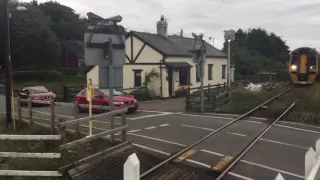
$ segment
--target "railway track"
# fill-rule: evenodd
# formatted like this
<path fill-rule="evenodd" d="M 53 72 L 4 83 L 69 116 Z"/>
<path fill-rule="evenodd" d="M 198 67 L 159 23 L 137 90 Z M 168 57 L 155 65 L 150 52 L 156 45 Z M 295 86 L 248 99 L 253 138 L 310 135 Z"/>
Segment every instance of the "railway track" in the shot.
<path fill-rule="evenodd" d="M 210 172 L 212 172 L 213 176 L 220 180 L 228 174 L 228 173 L 242 158 L 258 141 L 260 138 L 272 128 L 272 126 L 282 119 L 296 104 L 307 88 L 296 88 L 293 86 L 289 88 L 273 97 L 257 106 L 251 110 L 243 114 L 231 121 L 225 125 L 210 133 L 204 137 L 171 156 L 152 168 L 140 175 L 140 179 L 148 179 L 145 177 L 151 177 L 153 173 L 159 169 L 166 164 L 172 162 L 178 163 L 182 162 L 189 157 L 194 155 L 198 151 L 193 148 L 202 143 L 218 133 L 222 133 L 228 131 L 232 126 L 236 126 L 244 122 L 243 119 L 247 117 L 256 113 L 261 110 L 264 111 L 272 109 L 275 101 L 285 101 L 287 104 L 286 109 L 276 118 L 270 119 L 266 122 L 267 126 L 263 129 L 257 133 L 253 133 L 253 137 L 247 138 L 245 143 L 241 147 L 232 150 L 232 156 L 226 156 L 221 159 L 218 163 L 214 165 L 210 168 Z"/>

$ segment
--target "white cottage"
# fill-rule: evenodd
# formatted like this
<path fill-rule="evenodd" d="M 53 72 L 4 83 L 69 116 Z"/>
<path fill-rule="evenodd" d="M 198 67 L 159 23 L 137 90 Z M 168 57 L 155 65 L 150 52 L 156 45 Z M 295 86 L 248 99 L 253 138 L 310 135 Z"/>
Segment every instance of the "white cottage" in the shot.
<path fill-rule="evenodd" d="M 172 36 L 167 36 L 167 23 L 162 16 L 160 21 L 157 24 L 157 34 L 142 32 L 131 31 L 126 36 L 126 64 L 123 69 L 123 89 L 143 87 L 145 76 L 153 70 L 158 73 L 158 77 L 153 77 L 148 89 L 152 89 L 157 96 L 164 98 L 170 97 L 175 95 L 175 91 L 181 86 L 189 85 L 192 87 L 200 87 L 200 79 L 196 77 L 197 71 L 196 64 L 193 62 L 192 57 L 188 50 L 192 49 L 193 43 L 193 38 L 190 38 L 176 35 Z M 206 42 L 206 47 L 207 51 L 206 56 L 206 61 L 204 67 L 205 74 L 204 79 L 204 85 L 222 83 L 227 82 L 226 76 L 227 66 L 227 55 Z M 93 83 L 98 86 L 99 71 L 99 67 L 90 67 L 87 71 L 87 78 L 91 78 Z"/>

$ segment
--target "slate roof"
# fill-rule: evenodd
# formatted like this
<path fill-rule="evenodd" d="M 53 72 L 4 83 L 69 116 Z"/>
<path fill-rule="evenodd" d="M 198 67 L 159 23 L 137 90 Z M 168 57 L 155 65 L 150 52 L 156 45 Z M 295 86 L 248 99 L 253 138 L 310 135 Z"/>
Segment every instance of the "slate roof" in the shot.
<path fill-rule="evenodd" d="M 155 34 L 143 32 L 131 31 L 131 33 L 137 37 L 139 39 L 145 42 L 153 48 L 155 49 L 161 53 L 168 56 L 191 56 L 191 53 L 188 52 L 188 50 L 192 49 L 193 45 L 193 38 L 184 37 L 178 36 L 171 36 L 165 37 Z M 206 41 L 205 43 L 207 51 L 207 57 L 222 57 L 224 58 L 228 56 L 223 52 L 217 49 L 208 43 Z"/>
<path fill-rule="evenodd" d="M 61 40 L 62 45 L 63 44 L 71 51 L 79 58 L 84 58 L 84 46 L 83 42 L 75 40 Z"/>

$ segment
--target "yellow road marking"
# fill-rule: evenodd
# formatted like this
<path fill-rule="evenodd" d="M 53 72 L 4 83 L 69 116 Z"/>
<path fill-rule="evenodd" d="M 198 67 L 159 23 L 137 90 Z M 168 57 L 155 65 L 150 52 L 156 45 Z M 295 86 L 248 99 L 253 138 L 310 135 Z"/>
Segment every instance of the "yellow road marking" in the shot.
<path fill-rule="evenodd" d="M 229 164 L 233 158 L 233 157 L 228 156 L 224 156 L 217 164 L 217 165 L 212 168 L 213 171 L 217 171 L 219 172 L 223 171 L 226 167 L 228 164 L 229 166 Z"/>
<path fill-rule="evenodd" d="M 189 150 L 181 155 L 179 157 L 172 161 L 178 163 L 183 161 L 194 154 L 197 150 L 192 149 L 190 150 Z"/>

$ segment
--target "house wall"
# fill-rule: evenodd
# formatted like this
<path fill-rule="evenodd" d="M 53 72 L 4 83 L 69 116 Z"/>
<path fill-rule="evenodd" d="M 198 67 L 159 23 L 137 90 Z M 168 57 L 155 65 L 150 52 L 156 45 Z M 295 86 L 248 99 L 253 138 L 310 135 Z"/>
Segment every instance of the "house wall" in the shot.
<path fill-rule="evenodd" d="M 223 58 L 206 58 L 206 61 L 204 65 L 204 77 L 203 81 L 205 86 L 209 84 L 213 85 L 215 84 L 227 82 L 227 79 L 222 79 L 222 65 L 226 65 L 227 63 L 227 59 Z M 191 88 L 200 86 L 200 81 L 196 83 L 196 64 L 192 62 L 192 58 L 180 57 L 182 58 L 176 57 L 169 57 L 164 61 L 169 62 L 186 62 L 193 66 L 190 70 L 190 83 L 192 84 Z M 174 87 L 173 92 L 179 89 L 179 74 L 175 72 L 173 74 L 173 84 L 174 82 L 173 89 Z M 212 80 L 208 80 L 208 64 L 213 64 L 213 76 L 212 74 L 213 79 Z M 165 96 L 169 96 L 169 92 L 168 87 L 165 91 L 164 89 L 164 94 Z"/>
<path fill-rule="evenodd" d="M 159 96 L 161 95 L 161 91 L 160 89 L 161 85 L 160 74 L 160 69 L 159 65 L 125 65 L 123 70 L 123 87 L 124 89 L 131 88 L 140 88 L 134 86 L 134 71 L 132 70 L 142 70 L 141 75 L 141 80 L 142 86 L 145 82 L 145 79 L 146 75 L 152 71 L 152 69 L 156 69 L 155 70 L 158 74 L 158 76 L 152 78 L 150 83 L 148 85 L 150 92 L 151 93 L 155 96 Z"/>
<path fill-rule="evenodd" d="M 147 45 L 143 45 L 145 44 L 137 38 L 133 36 L 132 38 L 130 37 L 129 36 L 126 40 L 126 54 L 130 59 L 135 60 L 136 60 L 135 63 L 159 63 L 159 62 L 162 58 L 162 54 L 161 54 Z M 133 51 L 131 48 L 131 41 L 132 39 L 133 47 Z M 126 58 L 126 62 L 129 63 L 130 63 L 129 59 Z M 131 52 L 133 52 L 132 55 L 134 57 L 131 57 Z M 139 53 L 140 49 L 141 51 L 139 55 Z"/>
<path fill-rule="evenodd" d="M 99 66 L 96 66 L 90 70 L 87 74 L 87 81 L 88 83 L 90 78 L 92 81 L 92 85 L 98 87 L 99 87 Z"/>

